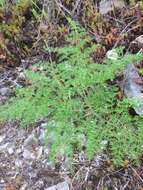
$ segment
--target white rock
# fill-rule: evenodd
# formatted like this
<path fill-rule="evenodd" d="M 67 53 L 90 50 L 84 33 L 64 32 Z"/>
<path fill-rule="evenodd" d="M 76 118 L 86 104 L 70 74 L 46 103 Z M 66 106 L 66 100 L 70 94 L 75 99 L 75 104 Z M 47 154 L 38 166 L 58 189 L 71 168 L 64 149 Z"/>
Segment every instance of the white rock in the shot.
<path fill-rule="evenodd" d="M 40 132 L 39 140 L 41 144 L 44 144 L 45 140 L 45 130 L 43 129 L 41 129 Z"/>
<path fill-rule="evenodd" d="M 37 154 L 37 159 L 40 159 L 42 155 L 43 151 L 43 147 L 42 146 L 38 149 Z"/>
<path fill-rule="evenodd" d="M 23 157 L 28 160 L 34 160 L 36 158 L 34 154 L 35 153 L 30 152 L 29 150 L 25 149 L 23 153 Z"/>
<path fill-rule="evenodd" d="M 22 160 L 16 159 L 15 162 L 15 166 L 19 168 L 21 168 L 23 163 Z"/>
<path fill-rule="evenodd" d="M 2 179 L 1 178 L 0 183 L 4 183 L 6 182 Z"/>
<path fill-rule="evenodd" d="M 60 190 L 69 190 L 69 186 L 67 182 L 63 182 L 58 184 L 57 185 L 57 189 Z"/>
<path fill-rule="evenodd" d="M 44 183 L 42 180 L 38 180 L 40 181 L 37 181 L 35 185 L 37 188 L 38 189 L 43 189 Z"/>
<path fill-rule="evenodd" d="M 67 182 L 64 182 L 60 183 L 51 187 L 50 187 L 44 190 L 70 190 L 69 187 L 69 186 Z"/>
<path fill-rule="evenodd" d="M 9 88 L 5 87 L 4 87 L 0 89 L 0 95 L 5 96 L 9 96 L 11 94 L 11 90 Z"/>
<path fill-rule="evenodd" d="M 16 151 L 17 154 L 20 154 L 22 152 L 22 148 L 18 148 Z"/>
<path fill-rule="evenodd" d="M 0 152 L 6 150 L 7 146 L 8 148 L 9 143 L 7 143 L 5 144 L 0 146 Z"/>
<path fill-rule="evenodd" d="M 4 140 L 6 136 L 5 135 L 1 135 L 3 136 L 0 136 L 0 143 L 4 141 L 2 140 Z"/>
<path fill-rule="evenodd" d="M 119 58 L 118 54 L 115 49 L 111 49 L 113 50 L 109 50 L 106 54 L 107 58 L 113 60 L 117 60 Z"/>
<path fill-rule="evenodd" d="M 53 186 L 51 187 L 50 187 L 44 190 L 57 190 L 56 187 L 57 186 Z"/>
<path fill-rule="evenodd" d="M 19 80 L 25 80 L 26 78 L 25 74 L 22 72 L 21 72 L 18 77 Z"/>
<path fill-rule="evenodd" d="M 9 155 L 12 155 L 14 153 L 14 149 L 11 147 L 10 146 L 7 150 Z"/>
<path fill-rule="evenodd" d="M 100 4 L 100 8 L 99 9 L 100 13 L 104 15 L 105 14 L 109 13 L 109 12 L 114 10 L 114 8 L 119 8 L 120 9 L 124 7 L 125 7 L 125 3 L 124 0 L 101 0 Z"/>
<path fill-rule="evenodd" d="M 137 42 L 140 48 L 143 48 L 143 35 L 140 36 L 135 39 L 136 40 L 132 42 Z"/>
<path fill-rule="evenodd" d="M 47 125 L 47 123 L 43 123 L 42 122 L 41 127 L 45 128 Z"/>
<path fill-rule="evenodd" d="M 24 142 L 24 146 L 31 146 L 36 144 L 37 142 L 37 140 L 34 134 L 31 134 Z"/>
<path fill-rule="evenodd" d="M 27 184 L 25 184 L 21 186 L 20 189 L 21 190 L 26 190 L 27 186 Z"/>
<path fill-rule="evenodd" d="M 44 149 L 44 153 L 45 155 L 49 155 L 50 150 L 48 149 L 50 148 L 45 147 Z"/>
<path fill-rule="evenodd" d="M 102 143 L 100 144 L 104 145 L 108 144 L 108 141 L 106 140 L 104 140 L 100 142 Z"/>

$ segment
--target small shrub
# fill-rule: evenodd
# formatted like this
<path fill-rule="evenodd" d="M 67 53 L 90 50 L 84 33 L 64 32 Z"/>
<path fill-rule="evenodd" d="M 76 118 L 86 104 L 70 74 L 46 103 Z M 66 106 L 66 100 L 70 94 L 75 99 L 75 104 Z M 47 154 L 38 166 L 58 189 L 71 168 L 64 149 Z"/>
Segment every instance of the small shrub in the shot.
<path fill-rule="evenodd" d="M 96 45 L 91 45 L 91 40 L 83 29 L 77 24 L 71 21 L 69 21 L 71 25 L 71 32 L 67 40 L 69 45 L 59 48 L 47 48 L 47 51 L 56 53 L 59 56 L 58 63 L 40 63 L 34 66 L 39 69 L 39 72 L 28 70 L 26 73 L 32 84 L 24 88 L 17 89 L 16 94 L 8 103 L 0 107 L 0 120 L 12 120 L 14 119 L 20 121 L 21 126 L 28 126 L 28 125 L 44 118 L 49 118 L 49 123 L 47 127 L 47 138 L 50 139 L 52 135 L 54 139 L 52 146 L 51 158 L 55 158 L 60 155 L 67 155 L 72 158 L 74 152 L 83 150 L 84 148 L 90 160 L 96 154 L 101 154 L 104 150 L 108 150 L 112 156 L 114 163 L 121 166 L 126 158 L 137 163 L 142 154 L 143 146 L 143 135 L 142 118 L 137 116 L 132 117 L 128 110 L 130 106 L 129 102 L 126 99 L 122 101 L 117 99 L 118 87 L 110 84 L 108 82 L 114 80 L 115 76 L 122 71 L 128 63 L 142 59 L 143 55 L 130 55 L 123 57 L 115 61 L 105 60 L 102 64 L 94 63 L 91 57 L 91 53 L 96 50 Z"/>

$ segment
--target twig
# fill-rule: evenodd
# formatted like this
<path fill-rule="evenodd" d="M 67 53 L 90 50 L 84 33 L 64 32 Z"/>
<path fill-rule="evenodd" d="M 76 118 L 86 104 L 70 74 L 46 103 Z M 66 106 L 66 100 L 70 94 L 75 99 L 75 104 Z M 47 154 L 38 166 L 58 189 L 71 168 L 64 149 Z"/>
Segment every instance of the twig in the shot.
<path fill-rule="evenodd" d="M 75 5 L 72 11 L 72 15 L 73 17 L 76 10 L 81 2 L 81 0 L 77 0 Z"/>
<path fill-rule="evenodd" d="M 119 37 L 123 34 L 129 26 L 138 20 L 139 19 L 136 19 L 130 22 L 130 23 L 126 25 L 124 29 L 123 29 L 119 35 Z M 113 48 L 113 49 L 116 48 L 120 40 L 120 38 L 118 38 L 118 39 L 115 44 Z"/>
<path fill-rule="evenodd" d="M 116 18 L 109 15 L 106 15 L 106 17 L 108 17 L 109 19 L 116 20 L 114 21 L 121 23 L 119 24 L 124 24 L 124 22 L 119 20 L 119 19 Z"/>
<path fill-rule="evenodd" d="M 125 189 L 128 185 L 130 181 L 130 180 L 126 182 L 128 183 L 125 184 L 121 190 L 125 190 Z"/>
<path fill-rule="evenodd" d="M 88 178 L 90 169 L 89 168 L 88 166 L 87 171 L 85 176 L 85 180 L 84 181 L 86 182 Z"/>
<path fill-rule="evenodd" d="M 72 16 L 72 13 L 62 4 L 60 0 L 55 0 L 55 1 L 58 6 L 59 8 L 60 6 L 61 11 L 63 8 L 63 10 L 71 16 Z M 62 12 L 63 12 L 63 11 L 62 10 Z"/>
<path fill-rule="evenodd" d="M 126 31 L 126 33 L 127 33 L 135 29 L 140 27 L 140 25 L 136 25 L 138 26 L 135 26 L 132 28 Z"/>
<path fill-rule="evenodd" d="M 141 177 L 134 168 L 130 166 L 130 167 L 140 180 L 142 183 L 143 181 L 143 179 Z"/>

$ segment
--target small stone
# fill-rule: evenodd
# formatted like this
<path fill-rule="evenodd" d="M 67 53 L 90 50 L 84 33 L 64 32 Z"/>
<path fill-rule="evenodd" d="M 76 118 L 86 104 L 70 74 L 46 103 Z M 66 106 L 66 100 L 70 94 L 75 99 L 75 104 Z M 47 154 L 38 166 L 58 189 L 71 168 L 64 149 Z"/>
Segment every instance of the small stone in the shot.
<path fill-rule="evenodd" d="M 6 149 L 9 144 L 10 143 L 7 143 L 1 146 L 0 147 L 0 153 L 2 151 L 3 153 L 3 150 L 7 150 Z"/>
<path fill-rule="evenodd" d="M 132 63 L 130 64 L 128 64 L 124 74 L 123 88 L 123 92 L 126 97 L 130 100 L 135 103 L 134 108 L 135 111 L 138 115 L 143 116 L 143 100 L 142 85 L 143 83 L 142 78 L 139 74 L 139 69 Z"/>
<path fill-rule="evenodd" d="M 49 187 L 46 189 L 44 190 L 57 190 L 56 187 L 57 186 L 51 186 L 53 187 Z"/>
<path fill-rule="evenodd" d="M 21 186 L 20 189 L 21 190 L 26 190 L 27 186 L 27 184 L 25 184 Z"/>
<path fill-rule="evenodd" d="M 4 87 L 0 89 L 0 95 L 5 96 L 9 96 L 11 94 L 11 90 L 9 88 L 5 87 Z"/>
<path fill-rule="evenodd" d="M 100 144 L 104 145 L 108 144 L 108 141 L 106 140 L 104 140 L 100 142 L 102 143 Z"/>
<path fill-rule="evenodd" d="M 19 168 L 22 167 L 23 162 L 21 160 L 17 159 L 15 161 L 15 166 Z"/>
<path fill-rule="evenodd" d="M 0 182 L 1 183 L 5 183 L 5 182 L 2 178 Z"/>
<path fill-rule="evenodd" d="M 50 150 L 48 150 L 50 149 L 45 147 L 44 149 L 44 153 L 45 155 L 49 155 Z"/>
<path fill-rule="evenodd" d="M 57 190 L 69 190 L 69 186 L 67 182 L 64 182 L 57 184 L 57 187 L 56 185 Z"/>
<path fill-rule="evenodd" d="M 43 147 L 40 147 L 37 152 L 37 159 L 40 159 L 42 155 L 43 151 Z"/>
<path fill-rule="evenodd" d="M 35 157 L 33 153 L 26 149 L 25 149 L 23 153 L 23 157 L 26 159 L 31 160 L 35 159 Z"/>
<path fill-rule="evenodd" d="M 42 123 L 41 126 L 43 128 L 45 128 L 47 125 L 47 123 Z"/>
<path fill-rule="evenodd" d="M 12 155 L 14 153 L 14 149 L 11 147 L 7 149 L 9 155 Z"/>
<path fill-rule="evenodd" d="M 67 182 L 64 182 L 60 183 L 51 187 L 50 187 L 45 190 L 69 190 L 69 186 Z"/>
<path fill-rule="evenodd" d="M 117 51 L 114 49 L 110 50 L 106 53 L 107 58 L 111 60 L 117 60 L 119 57 Z"/>
<path fill-rule="evenodd" d="M 44 144 L 45 140 L 45 130 L 43 129 L 40 130 L 39 140 L 42 145 Z"/>
<path fill-rule="evenodd" d="M 20 80 L 24 81 L 26 78 L 25 74 L 22 72 L 21 72 L 18 77 L 18 80 L 22 81 Z"/>
<path fill-rule="evenodd" d="M 29 136 L 24 142 L 24 146 L 26 147 L 27 146 L 31 146 L 36 144 L 37 143 L 37 139 L 36 138 L 33 134 Z"/>
<path fill-rule="evenodd" d="M 143 48 L 143 35 L 140 36 L 135 39 L 135 42 L 137 42 L 139 47 L 139 48 Z"/>
<path fill-rule="evenodd" d="M 18 148 L 16 151 L 17 154 L 20 154 L 22 152 L 22 148 Z"/>
<path fill-rule="evenodd" d="M 4 141 L 2 140 L 4 140 L 6 136 L 4 135 L 2 136 L 0 136 L 0 143 Z"/>
<path fill-rule="evenodd" d="M 99 9 L 100 13 L 104 15 L 110 12 L 111 10 L 112 12 L 115 8 L 122 9 L 124 6 L 125 8 L 125 4 L 124 0 L 101 0 L 100 3 Z"/>
<path fill-rule="evenodd" d="M 43 189 L 44 183 L 42 180 L 38 180 L 40 181 L 37 181 L 35 185 L 37 189 Z"/>

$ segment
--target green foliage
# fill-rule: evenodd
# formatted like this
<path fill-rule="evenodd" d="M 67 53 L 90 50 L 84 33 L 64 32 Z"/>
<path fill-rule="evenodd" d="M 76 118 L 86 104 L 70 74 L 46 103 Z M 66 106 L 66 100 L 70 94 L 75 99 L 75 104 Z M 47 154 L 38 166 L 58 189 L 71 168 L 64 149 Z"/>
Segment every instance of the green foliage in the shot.
<path fill-rule="evenodd" d="M 4 7 L 5 3 L 5 0 L 0 0 L 0 7 Z"/>
<path fill-rule="evenodd" d="M 7 120 L 11 120 L 15 119 L 21 122 L 21 126 L 26 126 L 44 118 L 49 118 L 49 122 L 47 128 L 47 140 L 53 139 L 51 157 L 56 158 L 57 156 L 66 155 L 72 157 L 74 152 L 80 151 L 84 148 L 90 160 L 95 154 L 99 154 L 107 150 L 111 153 L 114 163 L 121 166 L 124 162 L 124 159 L 128 159 L 137 163 L 142 154 L 143 146 L 143 135 L 142 118 L 137 116 L 132 117 L 129 113 L 130 104 L 127 100 L 121 101 L 117 99 L 118 87 L 114 85 L 111 85 L 110 81 L 114 80 L 115 76 L 122 71 L 128 63 L 142 59 L 143 55 L 130 55 L 122 57 L 115 61 L 106 59 L 102 64 L 94 63 L 91 57 L 91 53 L 96 50 L 96 45 L 91 45 L 91 40 L 83 29 L 77 24 L 69 20 L 71 26 L 71 32 L 67 40 L 69 44 L 64 47 L 58 48 L 47 48 L 47 51 L 56 53 L 59 56 L 58 63 L 40 63 L 34 66 L 38 68 L 39 72 L 28 70 L 26 73 L 32 84 L 25 88 L 16 89 L 16 97 L 12 98 L 8 103 L 0 107 L 0 121 Z"/>

